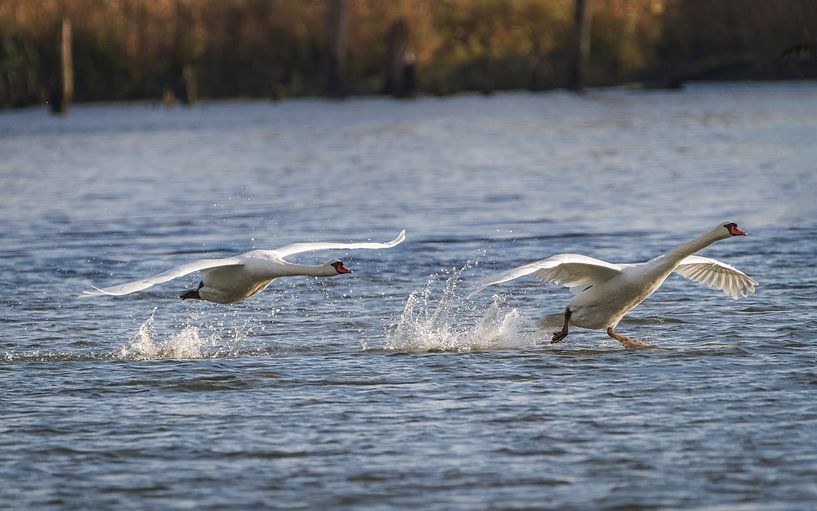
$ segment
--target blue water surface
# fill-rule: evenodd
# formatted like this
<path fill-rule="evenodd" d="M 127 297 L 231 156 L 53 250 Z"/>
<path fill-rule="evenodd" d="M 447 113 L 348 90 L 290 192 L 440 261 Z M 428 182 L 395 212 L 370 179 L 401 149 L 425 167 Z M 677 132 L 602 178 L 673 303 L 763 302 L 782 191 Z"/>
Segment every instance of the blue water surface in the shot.
<path fill-rule="evenodd" d="M 49 116 L 44 107 L 0 113 L 0 505 L 5 509 L 811 509 L 817 501 L 817 200 L 817 86 L 812 82 L 695 85 L 679 92 L 596 90 L 580 96 L 559 92 L 437 98 L 205 102 L 183 110 L 144 104 L 75 105 L 65 118 Z M 616 262 L 643 262 L 725 221 L 736 221 L 752 235 L 723 241 L 703 252 L 741 269 L 761 283 L 756 294 L 739 301 L 675 275 L 624 320 L 618 330 L 656 345 L 652 350 L 625 350 L 603 332 L 577 329 L 556 346 L 534 324 L 542 314 L 563 311 L 570 292 L 526 279 L 498 286 L 469 301 L 469 288 L 482 276 L 564 251 Z M 121 298 L 76 299 L 80 291 L 152 275 L 187 261 L 304 241 L 389 240 L 405 227 L 409 240 L 392 250 L 304 253 L 292 259 L 312 263 L 341 257 L 354 273 L 329 279 L 285 278 L 246 302 L 230 305 L 178 300 L 178 293 L 199 282 L 195 274 Z"/>

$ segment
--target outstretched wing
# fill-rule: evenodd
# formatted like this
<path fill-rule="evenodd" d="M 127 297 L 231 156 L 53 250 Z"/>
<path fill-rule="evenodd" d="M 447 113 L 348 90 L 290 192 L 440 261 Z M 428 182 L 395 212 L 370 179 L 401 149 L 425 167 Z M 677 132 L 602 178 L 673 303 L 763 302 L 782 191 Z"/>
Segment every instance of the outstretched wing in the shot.
<path fill-rule="evenodd" d="M 125 283 L 105 288 L 96 288 L 92 291 L 84 291 L 79 297 L 87 297 L 107 295 L 114 296 L 120 296 L 143 290 L 152 286 L 198 271 L 220 267 L 237 266 L 242 264 L 241 260 L 237 257 L 217 259 L 204 259 L 185 264 L 148 278 Z"/>
<path fill-rule="evenodd" d="M 402 230 L 396 238 L 386 243 L 369 242 L 351 243 L 317 242 L 298 243 L 289 245 L 273 250 L 277 254 L 283 258 L 295 254 L 304 252 L 335 249 L 376 249 L 391 248 L 399 244 L 406 239 L 405 230 Z"/>
<path fill-rule="evenodd" d="M 692 255 L 683 259 L 674 271 L 693 281 L 714 289 L 719 289 L 734 299 L 738 299 L 740 295 L 746 297 L 749 293 L 754 292 L 758 283 L 754 280 L 739 270 L 727 264 L 714 259 Z"/>
<path fill-rule="evenodd" d="M 489 286 L 513 280 L 526 275 L 531 275 L 545 283 L 552 283 L 570 288 L 582 288 L 604 282 L 619 275 L 623 266 L 576 254 L 559 254 L 543 260 L 527 264 L 482 280 L 478 282 L 469 297 L 473 296 Z"/>

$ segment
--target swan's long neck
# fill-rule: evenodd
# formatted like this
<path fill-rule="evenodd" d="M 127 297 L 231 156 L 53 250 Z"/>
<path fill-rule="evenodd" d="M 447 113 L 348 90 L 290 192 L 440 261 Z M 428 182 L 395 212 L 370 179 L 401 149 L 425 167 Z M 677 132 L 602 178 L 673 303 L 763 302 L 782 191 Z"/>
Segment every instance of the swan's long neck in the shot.
<path fill-rule="evenodd" d="M 728 236 L 723 235 L 725 231 L 721 228 L 717 228 L 677 247 L 661 257 L 662 261 L 673 267 L 686 257 L 699 251 Z"/>
<path fill-rule="evenodd" d="M 292 263 L 287 263 L 285 266 L 277 271 L 278 276 L 310 276 L 325 277 L 339 275 L 335 268 L 328 264 L 318 265 L 307 265 Z"/>

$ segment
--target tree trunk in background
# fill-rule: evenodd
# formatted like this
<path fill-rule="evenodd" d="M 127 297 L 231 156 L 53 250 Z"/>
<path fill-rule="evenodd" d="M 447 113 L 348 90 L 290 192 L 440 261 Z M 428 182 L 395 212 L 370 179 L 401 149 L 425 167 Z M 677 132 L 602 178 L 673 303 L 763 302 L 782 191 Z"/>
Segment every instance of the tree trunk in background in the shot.
<path fill-rule="evenodd" d="M 52 86 L 50 102 L 52 112 L 62 114 L 66 114 L 73 98 L 74 81 L 72 57 L 72 29 L 70 20 L 64 16 L 61 22 L 59 40 L 59 55 L 56 83 Z"/>
<path fill-rule="evenodd" d="M 154 92 L 148 82 L 148 57 L 149 53 L 148 46 L 148 26 L 149 22 L 147 0 L 142 0 L 139 4 L 137 22 L 138 74 L 138 80 L 137 91 L 144 97 L 150 97 Z"/>
<path fill-rule="evenodd" d="M 325 75 L 325 88 L 328 95 L 337 97 L 345 95 L 346 91 L 345 81 L 348 23 L 348 0 L 328 0 L 328 13 L 327 24 L 328 46 Z"/>
<path fill-rule="evenodd" d="M 384 92 L 393 96 L 403 98 L 411 96 L 416 92 L 415 65 L 415 57 L 408 45 L 408 29 L 406 19 L 400 18 L 392 24 L 388 35 L 386 72 Z"/>
<path fill-rule="evenodd" d="M 193 58 L 188 32 L 192 27 L 194 19 L 191 11 L 192 7 L 186 4 L 181 0 L 176 0 L 174 40 L 174 54 L 171 66 L 170 89 L 171 94 L 165 93 L 165 103 L 171 103 L 177 99 L 187 106 L 196 102 L 198 90 L 195 68 L 192 62 Z"/>
<path fill-rule="evenodd" d="M 589 53 L 591 40 L 592 0 L 575 0 L 575 12 L 574 27 L 572 45 L 572 56 L 568 79 L 568 89 L 578 92 L 582 91 L 585 67 Z"/>
<path fill-rule="evenodd" d="M 184 84 L 184 94 L 182 98 L 184 103 L 189 105 L 198 101 L 198 86 L 197 77 L 194 66 L 191 64 L 187 63 L 182 66 L 182 80 Z"/>

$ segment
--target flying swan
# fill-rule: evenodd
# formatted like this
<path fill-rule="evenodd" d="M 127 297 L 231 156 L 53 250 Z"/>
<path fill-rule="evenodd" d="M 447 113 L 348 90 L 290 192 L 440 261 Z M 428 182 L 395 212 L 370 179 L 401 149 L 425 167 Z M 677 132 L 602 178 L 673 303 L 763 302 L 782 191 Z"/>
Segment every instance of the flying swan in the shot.
<path fill-rule="evenodd" d="M 351 243 L 317 242 L 291 244 L 275 250 L 252 250 L 234 257 L 218 259 L 203 259 L 179 266 L 154 276 L 105 288 L 83 292 L 79 297 L 108 296 L 120 296 L 143 290 L 155 285 L 198 271 L 203 271 L 203 277 L 197 288 L 187 291 L 180 295 L 181 299 L 196 299 L 225 304 L 241 302 L 262 291 L 276 278 L 287 276 L 305 276 L 328 277 L 352 272 L 340 260 L 333 260 L 321 265 L 307 265 L 292 263 L 283 259 L 288 256 L 305 252 L 335 249 L 377 249 L 392 248 L 405 240 L 405 230 L 402 230 L 396 238 L 386 243 L 369 242 Z"/>
<path fill-rule="evenodd" d="M 551 343 L 556 343 L 567 337 L 569 325 L 591 329 L 606 329 L 608 335 L 628 347 L 646 347 L 647 343 L 616 333 L 614 329 L 623 317 L 658 289 L 673 271 L 693 281 L 714 289 L 719 289 L 734 299 L 754 292 L 757 282 L 739 270 L 723 262 L 693 254 L 720 240 L 735 236 L 748 235 L 734 223 L 724 223 L 699 237 L 647 262 L 631 264 L 615 264 L 577 254 L 559 254 L 543 260 L 531 263 L 479 281 L 469 296 L 473 296 L 489 286 L 531 275 L 546 284 L 551 283 L 568 287 L 575 294 L 563 313 L 545 316 L 539 323 L 543 328 L 563 325 L 561 330 L 553 334 Z"/>

